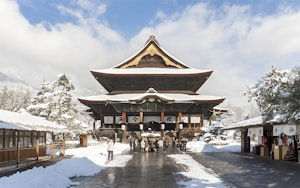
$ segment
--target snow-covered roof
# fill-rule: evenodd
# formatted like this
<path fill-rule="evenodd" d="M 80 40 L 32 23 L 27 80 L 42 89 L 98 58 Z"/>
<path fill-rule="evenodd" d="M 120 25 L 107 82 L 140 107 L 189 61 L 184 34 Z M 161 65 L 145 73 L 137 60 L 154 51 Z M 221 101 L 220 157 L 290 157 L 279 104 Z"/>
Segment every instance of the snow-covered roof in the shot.
<path fill-rule="evenodd" d="M 9 123 L 1 121 L 0 122 L 0 129 L 5 129 L 20 130 L 29 130 L 31 129 L 22 126 Z"/>
<path fill-rule="evenodd" d="M 273 119 L 268 121 L 264 123 L 263 120 L 263 116 L 259 116 L 254 118 L 250 118 L 236 123 L 231 126 L 223 128 L 224 130 L 235 129 L 239 129 L 253 127 L 261 126 L 266 125 L 274 124 L 278 124 L 282 123 L 282 121 L 280 117 L 280 115 L 276 115 Z"/>
<path fill-rule="evenodd" d="M 148 94 L 146 93 L 130 93 L 128 94 L 123 94 L 105 95 L 101 95 L 85 97 L 80 97 L 79 100 L 93 101 L 97 101 L 116 102 L 128 102 L 147 97 L 147 95 L 153 96 L 153 93 Z M 155 93 L 155 96 L 165 99 L 174 101 L 175 102 L 186 102 L 201 101 L 223 100 L 225 97 L 221 97 L 206 95 L 194 94 L 194 95 L 175 93 Z"/>
<path fill-rule="evenodd" d="M 114 67 L 119 67 L 132 59 L 133 59 L 144 51 L 147 47 L 148 46 L 152 44 L 155 44 L 157 48 L 158 48 L 166 55 L 170 58 L 177 62 L 178 63 L 182 65 L 180 66 L 186 67 L 190 67 L 186 65 L 176 58 L 174 57 L 159 45 L 159 44 L 155 38 L 155 36 L 153 35 L 151 35 L 142 49 L 141 49 L 130 57 L 123 61 L 123 62 L 116 66 Z"/>
<path fill-rule="evenodd" d="M 66 127 L 64 126 L 59 125 L 53 122 L 47 120 L 41 117 L 31 115 L 28 113 L 21 113 L 8 111 L 4 110 L 0 110 L 0 117 L 1 125 L 0 129 L 3 125 L 3 128 L 7 128 L 21 130 L 22 130 L 22 128 L 25 130 L 48 131 L 53 132 L 67 132 Z"/>
<path fill-rule="evenodd" d="M 204 73 L 211 72 L 211 70 L 206 70 L 191 68 L 179 68 L 181 69 L 173 68 L 148 68 L 144 67 L 146 68 L 113 68 L 97 70 L 92 70 L 92 72 L 95 72 L 105 74 L 116 74 L 120 75 L 124 74 L 137 75 L 135 74 L 148 75 L 155 75 L 168 74 L 172 75 L 177 74 L 177 75 L 194 74 Z"/>

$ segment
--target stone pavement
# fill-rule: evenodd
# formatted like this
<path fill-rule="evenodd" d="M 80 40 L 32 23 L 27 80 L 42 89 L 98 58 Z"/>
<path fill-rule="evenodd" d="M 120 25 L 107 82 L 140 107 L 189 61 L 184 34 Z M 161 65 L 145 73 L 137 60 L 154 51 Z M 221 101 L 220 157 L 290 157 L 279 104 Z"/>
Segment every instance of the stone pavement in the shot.
<path fill-rule="evenodd" d="M 170 187 L 174 188 L 179 187 L 176 183 L 176 178 L 185 178 L 180 175 L 175 175 L 176 172 L 183 171 L 183 168 L 179 165 L 173 163 L 171 159 L 167 157 L 168 154 L 175 153 L 179 152 L 175 149 L 170 148 L 166 153 L 154 152 L 148 152 L 144 153 L 140 152 L 132 152 L 133 158 L 127 163 L 125 167 L 121 168 L 108 168 L 104 170 L 98 174 L 92 177 L 85 179 L 77 188 L 93 188 L 95 187 L 100 188 L 109 187 L 132 188 L 140 187 L 143 188 L 149 188 Z"/>
<path fill-rule="evenodd" d="M 271 188 L 284 187 L 292 188 L 300 187 L 300 163 L 289 161 L 276 161 L 266 157 L 257 156 L 251 153 L 235 153 L 225 152 L 203 153 L 191 153 L 187 152 L 187 154 L 191 155 L 194 159 L 207 168 L 207 171 L 218 175 L 225 183 L 231 187 L 243 188 L 262 187 L 273 187 Z M 132 188 L 140 187 L 147 188 L 153 187 L 157 188 L 164 187 L 181 187 L 175 183 L 181 181 L 189 181 L 189 179 L 175 173 L 186 170 L 183 166 L 173 163 L 171 159 L 167 157 L 168 154 L 175 153 L 180 153 L 175 149 L 170 149 L 164 154 L 154 152 L 150 153 L 142 153 L 138 152 L 133 154 L 132 160 L 128 162 L 126 166 L 122 168 L 108 168 L 93 177 L 85 177 L 77 188 L 89 188 L 96 187 L 100 188 L 109 187 Z"/>
<path fill-rule="evenodd" d="M 191 154 L 195 160 L 218 175 L 224 181 L 231 184 L 238 188 L 267 187 L 278 188 L 276 187 L 296 188 L 300 188 L 300 163 L 293 161 L 283 161 L 273 160 L 269 157 L 263 157 L 255 155 L 251 153 L 243 153 L 218 152 L 214 153 L 195 153 Z"/>

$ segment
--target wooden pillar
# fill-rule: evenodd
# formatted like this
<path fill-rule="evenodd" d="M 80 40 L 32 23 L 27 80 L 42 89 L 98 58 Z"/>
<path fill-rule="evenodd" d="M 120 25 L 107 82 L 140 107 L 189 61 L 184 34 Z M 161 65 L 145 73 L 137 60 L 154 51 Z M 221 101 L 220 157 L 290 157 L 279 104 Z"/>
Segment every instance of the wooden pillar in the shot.
<path fill-rule="evenodd" d="M 140 123 L 143 123 L 144 121 L 143 112 L 141 110 L 139 115 L 140 119 Z"/>
<path fill-rule="evenodd" d="M 60 155 L 63 156 L 65 155 L 65 135 L 63 132 L 63 136 L 61 150 Z"/>
<path fill-rule="evenodd" d="M 122 112 L 122 123 L 125 123 L 126 121 L 126 112 Z"/>
<path fill-rule="evenodd" d="M 179 128 L 179 124 L 182 120 L 182 112 L 179 112 L 178 115 L 178 120 L 176 124 L 176 128 L 178 131 L 178 141 L 181 141 L 181 134 L 182 130 L 180 129 Z"/>
<path fill-rule="evenodd" d="M 188 125 L 190 131 L 192 129 L 191 120 L 191 115 L 188 115 Z"/>
<path fill-rule="evenodd" d="M 160 121 L 163 122 L 164 122 L 164 111 L 162 111 L 160 117 Z"/>
<path fill-rule="evenodd" d="M 176 123 L 176 129 L 178 130 L 180 128 L 178 127 L 179 123 L 180 122 L 182 121 L 182 112 L 178 112 L 178 119 Z"/>
<path fill-rule="evenodd" d="M 126 112 L 122 112 L 122 124 L 126 125 L 124 124 L 126 124 Z M 126 126 L 124 130 L 122 127 L 121 127 L 122 129 L 122 136 L 121 134 L 122 140 L 125 140 Z M 122 126 L 124 125 L 122 125 L 120 125 Z"/>
<path fill-rule="evenodd" d="M 53 159 L 54 155 L 54 134 L 52 131 L 51 136 L 51 140 L 50 151 L 51 159 Z"/>
<path fill-rule="evenodd" d="M 39 136 L 40 132 L 38 131 L 37 130 L 36 141 L 35 139 L 36 143 L 36 148 L 35 146 L 36 154 L 36 159 L 38 162 L 39 154 Z"/>
<path fill-rule="evenodd" d="M 19 166 L 20 160 L 20 135 L 19 130 L 17 131 L 16 132 L 17 136 L 16 134 L 17 138 L 17 168 Z"/>

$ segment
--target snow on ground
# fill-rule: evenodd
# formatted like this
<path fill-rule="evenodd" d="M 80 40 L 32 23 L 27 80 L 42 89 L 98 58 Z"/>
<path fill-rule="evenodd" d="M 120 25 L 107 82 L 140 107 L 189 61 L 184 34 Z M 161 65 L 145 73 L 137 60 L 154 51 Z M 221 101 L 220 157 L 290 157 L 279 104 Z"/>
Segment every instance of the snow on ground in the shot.
<path fill-rule="evenodd" d="M 190 155 L 186 154 L 172 154 L 167 157 L 171 157 L 176 163 L 185 165 L 187 168 L 187 172 L 178 172 L 189 179 L 189 181 L 181 181 L 177 183 L 181 185 L 187 187 L 217 187 L 219 188 L 228 187 L 217 175 L 210 172 L 202 165 L 193 159 Z M 187 143 L 187 151 L 195 152 L 199 153 L 212 152 L 240 152 L 241 148 L 240 142 L 232 142 L 227 145 L 218 145 L 214 146 L 203 141 L 191 141 Z"/>
<path fill-rule="evenodd" d="M 129 145 L 127 144 L 116 143 L 114 151 L 114 160 L 107 162 L 107 153 L 106 149 L 107 145 L 105 141 L 97 145 L 66 150 L 66 155 L 73 155 L 73 157 L 69 159 L 64 159 L 51 166 L 34 168 L 20 173 L 17 173 L 8 177 L 4 177 L 0 178 L 0 182 L 1 188 L 41 188 L 39 187 L 47 188 L 66 188 L 72 185 L 77 185 L 80 183 L 70 181 L 70 177 L 91 176 L 96 174 L 108 167 L 122 167 L 133 157 L 129 155 L 121 154 L 125 151 L 129 149 Z M 187 154 L 172 154 L 174 155 L 167 155 L 172 158 L 177 163 L 184 164 L 187 168 L 187 172 L 179 172 L 183 175 L 190 179 L 190 181 L 184 182 L 178 182 L 178 184 L 184 185 L 187 187 L 226 187 L 226 185 L 219 179 L 217 175 L 210 172 L 201 165 L 190 156 Z M 188 151 L 197 152 L 223 152 L 230 151 L 239 152 L 241 147 L 240 143 L 234 142 L 228 145 L 218 146 L 214 146 L 201 141 L 192 141 L 187 143 L 187 147 Z"/>
<path fill-rule="evenodd" d="M 64 159 L 60 161 L 53 165 L 49 166 L 45 168 L 41 167 L 34 168 L 20 173 L 17 173 L 8 177 L 4 177 L 0 178 L 0 182 L 1 188 L 41 188 L 39 187 L 48 188 L 65 188 L 72 185 L 76 185 L 76 182 L 71 182 L 69 178 L 72 177 L 87 176 L 91 176 L 96 174 L 108 167 L 120 167 L 125 166 L 126 162 L 130 160 L 133 157 L 129 155 L 123 155 L 122 152 L 129 149 L 128 144 L 116 143 L 114 151 L 114 160 L 107 162 L 107 152 L 106 150 L 107 146 L 106 142 L 99 144 L 101 145 L 70 149 L 66 150 L 66 155 L 73 155 L 73 157 L 69 159 Z"/>
<path fill-rule="evenodd" d="M 187 143 L 186 147 L 188 151 L 195 152 L 223 152 L 227 151 L 234 152 L 240 152 L 241 150 L 241 144 L 242 143 L 233 141 L 231 142 L 227 145 L 212 145 L 203 141 L 191 141 Z"/>
<path fill-rule="evenodd" d="M 185 154 L 173 154 L 167 156 L 170 157 L 174 159 L 178 164 L 183 164 L 188 167 L 187 168 L 187 172 L 179 172 L 179 174 L 181 174 L 186 177 L 189 178 L 189 181 L 181 181 L 177 183 L 186 187 L 216 187 L 221 188 L 228 187 L 223 183 L 221 179 L 217 177 L 217 175 L 207 171 L 204 166 L 200 164 L 196 161 L 189 155 Z"/>

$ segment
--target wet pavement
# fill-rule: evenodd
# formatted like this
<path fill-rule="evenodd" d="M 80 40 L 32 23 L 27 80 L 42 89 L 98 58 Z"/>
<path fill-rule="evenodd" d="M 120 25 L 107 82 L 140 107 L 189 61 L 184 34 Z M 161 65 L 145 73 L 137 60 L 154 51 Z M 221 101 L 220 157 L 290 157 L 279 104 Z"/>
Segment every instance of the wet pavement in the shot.
<path fill-rule="evenodd" d="M 300 163 L 289 161 L 276 161 L 266 157 L 257 156 L 250 153 L 232 153 L 228 152 L 200 153 L 186 153 L 190 155 L 197 161 L 213 173 L 218 175 L 229 187 L 245 188 L 256 187 L 287 187 L 292 188 L 300 187 Z M 133 158 L 127 163 L 125 167 L 111 168 L 106 169 L 92 177 L 80 177 L 76 180 L 82 183 L 76 188 L 92 188 L 96 187 L 101 188 L 111 187 L 130 188 L 141 187 L 145 188 L 174 187 L 182 187 L 175 182 L 182 181 L 190 181 L 184 176 L 175 173 L 179 172 L 186 171 L 185 167 L 174 163 L 171 159 L 167 157 L 168 154 L 181 153 L 174 149 L 169 149 L 166 153 L 150 152 L 148 153 L 132 152 Z"/>
<path fill-rule="evenodd" d="M 179 187 L 176 182 L 176 178 L 185 178 L 175 173 L 184 170 L 182 166 L 173 163 L 171 159 L 167 157 L 168 154 L 175 153 L 179 152 L 175 149 L 169 149 L 166 153 L 154 152 L 148 152 L 144 153 L 140 152 L 132 152 L 133 158 L 127 163 L 125 167 L 121 168 L 108 168 L 104 170 L 98 174 L 92 177 L 86 179 L 76 188 L 87 188 L 98 187 L 96 188 L 113 187 L 132 188 L 139 187 L 147 188 L 160 187 L 170 187 L 174 188 Z"/>
<path fill-rule="evenodd" d="M 275 188 L 279 187 L 298 188 L 300 187 L 300 163 L 293 161 L 283 161 L 273 160 L 269 157 L 265 157 L 257 156 L 251 153 L 244 153 L 217 152 L 213 153 L 197 153 L 189 154 L 196 160 L 204 166 L 208 168 L 218 175 L 223 181 L 231 184 L 235 187 L 241 188 L 264 187 L 271 187 Z"/>

